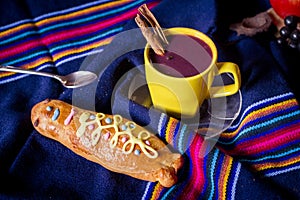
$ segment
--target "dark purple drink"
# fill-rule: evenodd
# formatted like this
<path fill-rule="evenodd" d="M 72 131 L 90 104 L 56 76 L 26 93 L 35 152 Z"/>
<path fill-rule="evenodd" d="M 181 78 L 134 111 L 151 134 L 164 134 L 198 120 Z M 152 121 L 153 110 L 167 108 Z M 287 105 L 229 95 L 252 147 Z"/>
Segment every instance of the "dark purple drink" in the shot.
<path fill-rule="evenodd" d="M 150 53 L 150 60 L 155 68 L 159 71 L 167 75 L 175 77 L 188 77 L 196 75 L 202 72 L 207 69 L 210 65 L 212 60 L 212 52 L 209 46 L 205 42 L 198 38 L 191 36 L 176 34 L 178 35 L 172 35 L 168 37 L 169 45 L 165 49 L 165 53 L 163 56 L 157 55 L 151 48 Z"/>

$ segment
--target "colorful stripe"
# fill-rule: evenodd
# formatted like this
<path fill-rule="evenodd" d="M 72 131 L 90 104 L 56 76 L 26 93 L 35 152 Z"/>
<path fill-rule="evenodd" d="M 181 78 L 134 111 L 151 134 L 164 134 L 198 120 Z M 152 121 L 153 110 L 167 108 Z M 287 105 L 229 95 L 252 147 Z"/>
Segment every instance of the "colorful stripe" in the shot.
<path fill-rule="evenodd" d="M 180 199 L 186 198 L 189 199 L 196 199 L 202 192 L 205 186 L 205 179 L 206 181 L 204 170 L 204 159 L 199 156 L 200 155 L 201 147 L 203 142 L 203 138 L 201 137 L 195 137 L 187 153 L 190 159 L 190 169 L 189 180 L 180 194 L 181 198 Z"/>
<path fill-rule="evenodd" d="M 236 126 L 235 129 L 228 129 L 232 132 L 226 132 L 221 135 L 218 142 L 218 147 L 229 155 L 237 157 L 242 162 L 249 164 L 253 169 L 257 170 L 260 174 L 265 175 L 276 174 L 276 171 L 286 172 L 291 171 L 300 166 L 300 150 L 299 146 L 300 138 L 300 110 L 297 102 L 292 93 L 287 93 L 285 94 L 275 96 L 252 105 L 247 109 L 245 110 L 243 119 L 240 123 L 240 126 Z"/>
<path fill-rule="evenodd" d="M 154 190 L 152 193 L 151 200 L 155 200 L 160 198 L 159 197 L 161 193 L 161 191 L 162 191 L 164 187 L 162 185 L 161 187 L 161 183 L 160 185 L 159 183 L 155 185 Z"/>
<path fill-rule="evenodd" d="M 206 156 L 203 156 L 206 151 L 206 147 L 210 149 L 210 145 L 206 142 L 202 136 L 192 131 L 189 126 L 181 124 L 179 120 L 171 118 L 164 114 L 162 114 L 159 120 L 158 127 L 160 137 L 172 144 L 174 149 L 178 149 L 180 151 L 184 151 L 185 158 L 186 158 L 184 167 L 179 173 L 179 182 L 170 188 L 162 188 L 159 183 L 149 183 L 146 188 L 142 199 L 222 199 L 227 199 L 234 198 L 235 194 L 235 190 L 240 168 L 240 165 L 233 161 L 232 157 L 227 156 L 217 149 L 213 148 Z"/>
<path fill-rule="evenodd" d="M 296 100 L 297 99 L 289 99 L 284 101 L 269 105 L 257 110 L 254 110 L 246 116 L 240 124 L 239 128 L 232 132 L 226 132 L 228 133 L 222 135 L 222 138 L 229 138 L 232 140 L 233 137 L 237 137 L 234 139 L 237 140 L 241 135 L 240 133 L 245 126 L 251 126 L 251 124 L 258 124 L 254 122 L 258 122 L 257 121 L 262 118 L 265 118 L 265 121 L 268 121 L 268 119 L 272 119 L 277 112 L 279 116 L 285 112 L 289 112 L 289 108 L 294 110 L 298 108 L 298 104 Z M 265 124 L 261 124 L 262 127 Z"/>
<path fill-rule="evenodd" d="M 157 0 L 145 0 L 131 1 L 127 0 L 106 2 L 108 1 L 99 0 L 93 2 L 63 10 L 57 11 L 39 16 L 32 19 L 27 19 L 4 26 L 0 27 L 0 49 L 2 53 L 0 55 L 0 64 L 17 66 L 28 69 L 40 70 L 49 67 L 56 67 L 72 60 L 89 55 L 98 53 L 95 48 L 104 46 L 110 43 L 114 35 L 121 32 L 125 23 L 136 15 L 138 7 L 144 3 L 151 9 L 161 1 Z M 0 72 L 0 84 L 15 80 L 24 76 L 24 75 L 5 72 Z"/>
<path fill-rule="evenodd" d="M 173 144 L 173 140 L 174 136 L 173 134 L 177 132 L 179 125 L 178 120 L 177 120 L 173 118 L 171 118 L 168 123 L 166 127 L 167 127 L 166 129 L 166 133 L 165 137 L 167 142 L 171 144 Z"/>
<path fill-rule="evenodd" d="M 240 114 L 239 120 L 236 120 L 236 123 L 232 125 L 228 129 L 228 131 L 234 130 L 241 126 L 241 120 L 244 120 L 247 115 L 254 110 L 256 110 L 262 108 L 266 105 L 274 104 L 272 103 L 274 102 L 278 102 L 283 101 L 287 99 L 293 98 L 294 94 L 290 92 L 288 93 L 286 93 L 271 97 L 261 100 L 252 104 L 246 108 L 242 114 Z"/>
<path fill-rule="evenodd" d="M 270 177 L 295 170 L 300 169 L 300 119 L 299 106 L 292 93 L 286 93 L 262 100 L 251 105 L 242 114 L 242 120 L 237 120 L 238 125 L 234 125 L 221 135 L 218 142 L 214 148 L 210 149 L 208 153 L 203 156 L 203 154 L 209 146 L 200 134 L 196 134 L 186 125 L 181 124 L 178 120 L 171 118 L 164 114 L 161 115 L 158 128 L 160 136 L 167 141 L 172 144 L 175 149 L 184 154 L 185 158 L 185 166 L 179 174 L 179 180 L 177 184 L 170 188 L 160 188 L 159 183 L 150 183 L 144 194 L 145 199 L 177 199 L 235 199 L 238 180 L 241 172 L 242 163 L 246 163 L 263 176 Z"/>

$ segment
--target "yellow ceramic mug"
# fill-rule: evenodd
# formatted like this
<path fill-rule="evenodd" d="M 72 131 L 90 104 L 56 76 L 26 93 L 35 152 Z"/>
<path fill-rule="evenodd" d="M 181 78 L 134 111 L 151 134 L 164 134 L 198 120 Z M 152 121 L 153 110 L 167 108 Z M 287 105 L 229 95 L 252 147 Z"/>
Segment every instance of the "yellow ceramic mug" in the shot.
<path fill-rule="evenodd" d="M 190 117 L 194 116 L 205 99 L 210 98 L 221 97 L 235 94 L 240 89 L 241 79 L 239 69 L 236 64 L 229 62 L 217 63 L 217 50 L 215 45 L 209 37 L 198 31 L 193 29 L 181 27 L 173 28 L 165 30 L 166 37 L 177 35 L 190 36 L 202 42 L 206 48 L 210 53 L 210 59 L 205 68 L 201 70 L 199 68 L 199 73 L 191 75 L 185 75 L 181 77 L 167 74 L 156 67 L 156 63 L 150 58 L 153 53 L 149 44 L 146 45 L 144 53 L 146 79 L 152 102 L 155 108 L 162 110 L 177 117 L 180 116 Z M 223 73 L 231 73 L 233 78 L 233 83 L 227 85 L 211 86 L 215 77 Z M 192 61 L 193 65 L 197 65 L 196 61 Z M 201 53 L 192 51 L 190 54 L 197 53 Z M 182 48 L 180 46 L 175 48 Z M 171 46 L 172 41 L 170 43 Z"/>

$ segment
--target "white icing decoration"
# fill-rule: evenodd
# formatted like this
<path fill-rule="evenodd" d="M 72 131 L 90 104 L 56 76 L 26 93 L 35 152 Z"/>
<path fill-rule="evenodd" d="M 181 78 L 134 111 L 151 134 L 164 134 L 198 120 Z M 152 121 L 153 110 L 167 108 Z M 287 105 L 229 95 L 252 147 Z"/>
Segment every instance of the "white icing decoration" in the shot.
<path fill-rule="evenodd" d="M 89 113 L 85 113 L 81 114 L 81 115 L 79 119 L 80 124 L 81 124 L 79 128 L 77 129 L 76 136 L 79 137 L 80 137 L 84 134 L 86 126 L 87 126 L 93 123 L 94 122 L 90 123 L 86 123 L 87 119 L 89 119 L 89 115 L 90 117 Z"/>
<path fill-rule="evenodd" d="M 114 134 L 110 141 L 110 144 L 113 148 L 117 146 L 120 137 L 123 136 L 121 140 L 124 144 L 123 145 L 122 150 L 125 154 L 129 154 L 133 152 L 135 145 L 139 146 L 141 150 L 137 150 L 139 151 L 138 155 L 142 152 L 150 158 L 154 158 L 158 157 L 158 152 L 150 146 L 148 139 L 150 138 L 150 133 L 144 130 L 138 133 L 138 135 L 136 138 L 131 132 L 136 128 L 136 124 L 131 121 L 126 122 L 125 124 L 121 124 L 124 119 L 119 115 L 114 115 L 112 121 L 106 125 L 102 125 L 101 122 L 105 117 L 105 114 L 101 113 L 97 113 L 96 115 L 91 115 L 88 113 L 82 113 L 79 119 L 80 125 L 76 133 L 76 136 L 79 137 L 83 136 L 84 132 L 85 132 L 86 128 L 93 124 L 97 124 L 99 126 L 94 130 L 92 131 L 91 136 L 91 142 L 94 147 L 99 141 L 101 134 L 104 134 L 103 139 L 108 140 L 110 136 L 110 132 L 103 133 L 102 130 L 110 128 L 114 129 Z M 96 116 L 92 118 L 91 116 Z M 107 118 L 106 117 L 105 122 Z"/>

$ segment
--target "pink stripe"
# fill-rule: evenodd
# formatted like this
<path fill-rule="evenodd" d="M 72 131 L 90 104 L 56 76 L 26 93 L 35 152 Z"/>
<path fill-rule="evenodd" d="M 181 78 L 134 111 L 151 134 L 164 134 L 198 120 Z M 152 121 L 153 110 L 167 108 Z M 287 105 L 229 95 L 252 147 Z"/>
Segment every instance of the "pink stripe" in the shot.
<path fill-rule="evenodd" d="M 137 12 L 137 10 L 132 10 L 123 14 L 107 20 L 98 22 L 99 23 L 83 26 L 79 28 L 75 28 L 68 30 L 66 30 L 48 35 L 45 37 L 40 39 L 36 38 L 27 42 L 22 43 L 16 46 L 11 47 L 6 49 L 5 48 L 1 50 L 2 52 L 0 55 L 0 59 L 1 59 L 15 55 L 39 46 L 43 45 L 48 46 L 56 42 L 57 42 L 70 39 L 70 38 L 74 38 L 79 36 L 86 35 L 113 25 L 129 19 L 133 17 Z"/>
<path fill-rule="evenodd" d="M 203 172 L 204 166 L 203 157 L 199 155 L 201 155 L 201 147 L 203 144 L 203 138 L 200 136 L 196 136 L 193 141 L 190 147 L 191 159 L 192 163 L 191 164 L 192 168 L 190 171 L 192 172 L 189 183 L 187 185 L 181 195 L 183 195 L 178 199 L 197 199 L 198 197 L 201 193 L 203 189 L 205 183 L 204 170 Z"/>
<path fill-rule="evenodd" d="M 293 141 L 297 139 L 300 139 L 300 124 L 296 124 L 287 128 L 284 128 L 275 132 L 273 132 L 267 136 L 266 136 L 249 141 L 249 140 L 240 145 L 239 145 L 234 149 L 229 151 L 232 152 L 230 153 L 241 155 L 248 155 L 255 154 L 270 150 L 285 144 L 290 141 Z"/>
<path fill-rule="evenodd" d="M 38 39 L 36 38 L 32 38 L 35 40 L 28 41 L 16 46 L 11 46 L 13 47 L 1 49 L 0 59 L 1 59 L 12 56 L 18 54 L 22 53 L 31 49 L 35 48 L 39 46 L 42 46 Z"/>
<path fill-rule="evenodd" d="M 129 19 L 133 17 L 137 12 L 136 10 L 131 10 L 131 11 L 118 16 L 114 18 L 103 21 L 98 22 L 98 23 L 74 29 L 62 31 L 46 37 L 42 39 L 42 40 L 45 45 L 49 45 L 58 41 L 70 39 L 68 38 L 74 38 L 79 36 L 86 35 L 113 25 L 118 23 Z"/>

